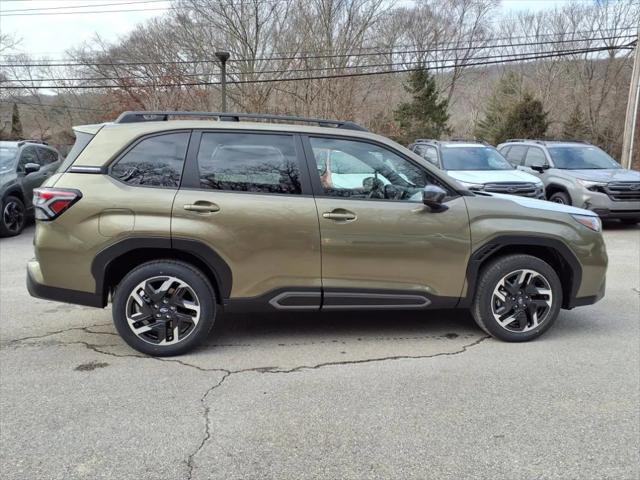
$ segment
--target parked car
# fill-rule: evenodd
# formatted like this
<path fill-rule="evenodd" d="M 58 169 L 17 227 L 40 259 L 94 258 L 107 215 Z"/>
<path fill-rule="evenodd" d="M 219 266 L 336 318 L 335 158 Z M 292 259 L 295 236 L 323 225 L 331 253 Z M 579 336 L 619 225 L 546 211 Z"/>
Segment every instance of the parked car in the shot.
<path fill-rule="evenodd" d="M 450 141 L 442 141 L 423 139 L 419 139 L 408 146 L 411 150 L 420 155 L 471 190 L 492 192 L 544 199 L 544 190 L 543 183 L 535 176 L 517 169 L 506 160 L 494 147 L 482 142 L 462 140 Z"/>
<path fill-rule="evenodd" d="M 76 144 L 56 175 L 35 191 L 36 227 L 34 242 L 36 257 L 28 262 L 28 289 L 33 296 L 103 308 L 111 297 L 113 319 L 118 332 L 131 347 L 150 355 L 173 355 L 185 352 L 207 337 L 218 311 L 307 311 L 469 308 L 481 329 L 505 341 L 527 341 L 540 335 L 553 325 L 560 310 L 597 302 L 604 294 L 607 257 L 599 220 L 593 212 L 530 198 L 470 191 L 420 156 L 390 140 L 349 122 L 251 114 L 162 112 L 125 112 L 113 123 L 76 127 Z M 342 177 L 329 183 L 321 179 L 327 152 L 344 164 L 344 175 L 361 175 L 363 163 L 370 169 L 365 178 Z"/>
<path fill-rule="evenodd" d="M 33 207 L 32 203 L 33 189 L 39 186 L 51 175 L 56 171 L 61 162 L 60 154 L 53 148 L 42 142 L 26 140 L 22 141 L 0 141 L 0 197 L 2 201 L 2 216 L 0 220 L 0 236 L 4 237 L 17 235 L 21 233 L 29 216 L 33 214 Z"/>
<path fill-rule="evenodd" d="M 585 208 L 595 212 L 601 217 L 607 219 L 617 219 L 625 223 L 634 224 L 640 222 L 640 172 L 625 169 L 603 150 L 586 142 L 562 140 L 535 140 L 511 139 L 497 147 L 513 165 L 536 175 L 544 182 L 547 198 L 553 202 Z"/>

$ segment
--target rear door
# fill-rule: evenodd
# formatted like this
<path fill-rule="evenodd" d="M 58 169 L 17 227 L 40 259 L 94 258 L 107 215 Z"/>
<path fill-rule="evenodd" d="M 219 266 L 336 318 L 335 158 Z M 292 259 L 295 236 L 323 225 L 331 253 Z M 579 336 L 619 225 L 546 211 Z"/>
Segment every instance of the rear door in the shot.
<path fill-rule="evenodd" d="M 232 287 L 226 304 L 241 307 L 270 306 L 279 309 L 299 308 L 319 309 L 321 296 L 320 249 L 318 217 L 299 138 L 295 135 L 280 132 L 212 130 L 193 133 L 182 185 L 174 202 L 172 220 L 172 241 L 176 246 L 182 239 L 197 240 L 212 250 L 230 267 Z"/>

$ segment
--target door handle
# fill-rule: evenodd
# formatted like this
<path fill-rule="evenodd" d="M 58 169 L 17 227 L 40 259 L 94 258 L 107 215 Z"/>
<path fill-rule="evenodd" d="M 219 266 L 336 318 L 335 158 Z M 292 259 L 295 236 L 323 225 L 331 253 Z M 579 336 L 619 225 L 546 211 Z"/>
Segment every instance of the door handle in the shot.
<path fill-rule="evenodd" d="M 341 221 L 351 221 L 357 218 L 356 214 L 350 211 L 342 209 L 336 209 L 329 212 L 325 212 L 322 214 L 323 218 L 332 220 Z"/>
<path fill-rule="evenodd" d="M 193 204 L 187 204 L 182 207 L 188 211 L 192 211 L 200 213 L 208 213 L 217 212 L 221 209 L 217 204 L 209 202 L 199 201 Z"/>

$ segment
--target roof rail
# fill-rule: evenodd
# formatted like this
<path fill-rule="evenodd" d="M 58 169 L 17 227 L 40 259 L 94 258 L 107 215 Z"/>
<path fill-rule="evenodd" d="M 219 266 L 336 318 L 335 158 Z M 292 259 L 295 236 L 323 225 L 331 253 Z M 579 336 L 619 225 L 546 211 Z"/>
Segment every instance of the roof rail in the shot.
<path fill-rule="evenodd" d="M 413 143 L 436 143 L 440 140 L 435 139 L 419 138 L 420 139 L 415 139 Z"/>
<path fill-rule="evenodd" d="M 453 139 L 445 140 L 449 142 L 470 143 L 477 143 L 485 145 L 490 146 L 490 145 L 487 141 L 479 139 L 473 139 L 455 138 L 451 138 Z"/>
<path fill-rule="evenodd" d="M 508 139 L 501 143 L 518 142 L 532 142 L 542 144 L 547 140 L 535 139 Z"/>
<path fill-rule="evenodd" d="M 125 111 L 115 121 L 115 123 L 132 123 L 156 121 L 167 121 L 171 117 L 210 117 L 215 118 L 219 121 L 229 121 L 238 122 L 242 119 L 267 120 L 275 122 L 289 122 L 312 123 L 317 124 L 322 127 L 330 127 L 362 131 L 368 131 L 363 127 L 351 121 L 334 120 L 280 115 L 243 113 L 221 112 L 198 112 L 176 111 Z"/>
<path fill-rule="evenodd" d="M 31 143 L 45 145 L 49 145 L 46 141 L 40 140 L 24 139 L 22 139 L 18 141 L 18 145 L 21 146 L 25 144 L 26 143 Z"/>

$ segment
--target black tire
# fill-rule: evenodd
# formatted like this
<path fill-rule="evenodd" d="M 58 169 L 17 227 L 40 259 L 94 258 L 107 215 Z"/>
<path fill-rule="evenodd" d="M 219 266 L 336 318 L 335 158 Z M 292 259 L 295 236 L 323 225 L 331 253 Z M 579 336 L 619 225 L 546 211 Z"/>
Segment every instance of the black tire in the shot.
<path fill-rule="evenodd" d="M 562 304 L 562 289 L 560 280 L 554 269 L 546 262 L 536 257 L 522 254 L 517 254 L 501 257 L 492 261 L 480 271 L 472 309 L 472 315 L 479 326 L 490 335 L 501 340 L 511 342 L 521 342 L 531 340 L 541 335 L 551 327 L 556 320 Z M 527 278 L 531 278 L 538 282 L 546 281 L 545 291 L 551 289 L 551 296 L 527 293 L 526 289 L 521 289 L 524 293 L 514 293 L 515 302 L 508 299 L 503 303 L 494 298 L 494 291 L 502 279 L 520 270 L 530 270 L 536 272 L 541 277 L 534 277 L 531 273 Z M 506 326 L 502 326 L 494 316 L 494 309 L 496 302 L 503 305 L 499 309 L 507 306 L 507 302 L 522 310 L 517 310 L 517 320 Z M 522 296 L 536 300 L 526 300 L 535 310 L 536 319 L 539 312 L 545 312 L 539 324 L 536 327 L 526 303 L 519 303 Z M 548 301 L 551 303 L 550 307 L 536 307 L 535 305 Z M 508 288 L 518 288 L 510 284 Z M 510 316 L 505 314 L 505 320 Z"/>
<path fill-rule="evenodd" d="M 550 196 L 548 200 L 552 202 L 557 203 L 568 205 L 572 205 L 570 197 L 567 193 L 562 191 L 559 191 L 554 193 Z"/>
<path fill-rule="evenodd" d="M 19 235 L 25 227 L 27 215 L 24 204 L 20 198 L 10 195 L 3 199 L 2 204 L 2 209 L 0 212 L 0 237 L 7 237 Z"/>
<path fill-rule="evenodd" d="M 113 321 L 118 332 L 128 345 L 140 352 L 154 356 L 171 356 L 184 354 L 206 339 L 214 323 L 217 309 L 215 292 L 210 282 L 202 272 L 188 263 L 170 260 L 158 260 L 142 264 L 127 274 L 116 288 L 113 298 L 112 311 Z M 149 338 L 158 335 L 164 335 L 164 341 L 173 341 L 173 338 L 169 338 L 176 324 L 180 330 L 180 323 L 173 318 L 156 320 L 162 310 L 162 316 L 179 315 L 180 311 L 171 312 L 167 309 L 176 310 L 172 305 L 177 305 L 180 310 L 180 300 L 184 305 L 184 297 L 176 300 L 169 295 L 171 290 L 164 294 L 155 292 L 156 297 L 152 298 L 145 295 L 144 305 L 138 315 L 154 317 L 152 321 L 141 321 L 143 327 L 155 327 L 151 330 L 140 334 L 134 333 L 133 328 L 141 324 L 136 321 L 131 328 L 126 314 L 130 308 L 140 308 L 130 302 L 134 302 L 132 294 L 136 287 L 147 281 L 159 277 L 172 277 L 183 283 L 188 287 L 180 287 L 173 289 L 174 294 L 180 288 L 187 290 L 189 296 L 195 295 L 195 302 L 188 302 L 199 305 L 199 319 L 190 330 L 185 329 L 185 338 L 174 343 L 161 345 L 158 338 Z M 149 282 L 152 290 L 154 284 Z M 163 280 L 153 280 L 158 283 Z M 183 322 L 184 327 L 189 322 Z"/>

